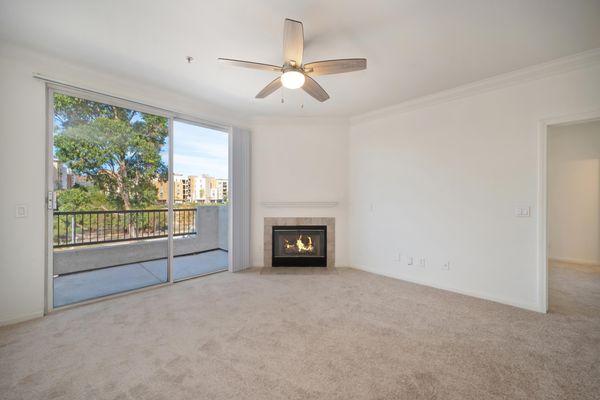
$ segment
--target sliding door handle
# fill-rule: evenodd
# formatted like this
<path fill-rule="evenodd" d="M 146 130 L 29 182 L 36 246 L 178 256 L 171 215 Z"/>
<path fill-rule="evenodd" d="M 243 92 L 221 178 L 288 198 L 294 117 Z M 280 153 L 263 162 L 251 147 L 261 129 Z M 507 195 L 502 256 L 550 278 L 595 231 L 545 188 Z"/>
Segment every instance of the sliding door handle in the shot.
<path fill-rule="evenodd" d="M 57 201 L 56 192 L 54 191 L 50 191 L 48 192 L 47 201 L 47 206 L 48 210 L 58 211 L 57 208 Z"/>

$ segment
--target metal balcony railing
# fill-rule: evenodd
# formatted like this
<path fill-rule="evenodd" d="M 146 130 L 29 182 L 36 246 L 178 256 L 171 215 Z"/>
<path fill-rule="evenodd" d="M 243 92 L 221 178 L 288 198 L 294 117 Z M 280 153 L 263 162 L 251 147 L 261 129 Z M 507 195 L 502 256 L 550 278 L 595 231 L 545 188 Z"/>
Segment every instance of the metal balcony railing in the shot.
<path fill-rule="evenodd" d="M 168 211 L 164 209 L 152 209 L 148 210 L 91 211 L 59 211 L 53 213 L 53 244 L 55 248 L 137 240 L 166 237 L 168 236 Z M 173 236 L 179 236 L 196 234 L 196 208 L 174 210 Z"/>

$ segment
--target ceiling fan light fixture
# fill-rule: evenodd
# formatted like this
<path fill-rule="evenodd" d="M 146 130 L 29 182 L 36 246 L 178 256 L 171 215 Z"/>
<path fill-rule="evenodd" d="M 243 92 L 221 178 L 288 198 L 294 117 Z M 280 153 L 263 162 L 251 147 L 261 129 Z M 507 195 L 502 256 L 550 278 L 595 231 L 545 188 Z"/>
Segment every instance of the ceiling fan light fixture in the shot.
<path fill-rule="evenodd" d="M 297 89 L 303 86 L 305 82 L 305 78 L 304 74 L 298 71 L 294 70 L 290 70 L 283 73 L 281 77 L 281 83 L 285 88 L 292 89 Z"/>

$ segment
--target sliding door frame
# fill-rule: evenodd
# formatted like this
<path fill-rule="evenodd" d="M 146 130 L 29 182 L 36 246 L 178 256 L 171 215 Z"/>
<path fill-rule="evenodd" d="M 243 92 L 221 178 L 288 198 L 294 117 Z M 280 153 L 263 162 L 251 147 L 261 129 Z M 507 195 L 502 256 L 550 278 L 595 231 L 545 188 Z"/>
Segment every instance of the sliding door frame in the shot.
<path fill-rule="evenodd" d="M 143 291 L 162 286 L 173 284 L 173 224 L 174 220 L 173 203 L 174 186 L 173 177 L 173 124 L 175 120 L 196 124 L 200 126 L 222 131 L 228 133 L 228 143 L 231 148 L 231 137 L 232 127 L 218 123 L 211 122 L 195 117 L 171 111 L 131 100 L 105 94 L 93 90 L 85 89 L 40 77 L 36 77 L 45 81 L 47 118 L 46 123 L 46 164 L 44 192 L 46 197 L 45 206 L 46 220 L 45 239 L 45 278 L 44 315 L 55 311 L 53 295 L 53 217 L 54 209 L 50 206 L 52 199 L 48 197 L 49 193 L 54 191 L 53 163 L 54 125 L 54 94 L 58 93 L 83 99 L 107 104 L 167 118 L 168 124 L 168 143 L 169 147 L 168 174 L 168 199 L 167 203 L 168 215 L 168 233 L 167 282 L 136 289 L 62 306 L 56 309 L 61 310 Z M 228 224 L 231 231 L 231 217 Z"/>

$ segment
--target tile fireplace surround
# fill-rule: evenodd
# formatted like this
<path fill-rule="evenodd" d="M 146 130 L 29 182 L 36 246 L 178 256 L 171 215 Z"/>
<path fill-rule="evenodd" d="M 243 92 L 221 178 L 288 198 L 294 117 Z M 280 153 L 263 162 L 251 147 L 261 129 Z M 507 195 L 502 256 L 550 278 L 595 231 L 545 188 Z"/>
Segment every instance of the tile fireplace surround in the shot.
<path fill-rule="evenodd" d="M 327 226 L 327 268 L 333 268 L 335 265 L 335 218 L 329 217 L 264 217 L 264 267 L 268 268 L 272 268 L 272 236 L 273 226 L 290 226 L 294 225 L 313 226 L 323 225 Z"/>

